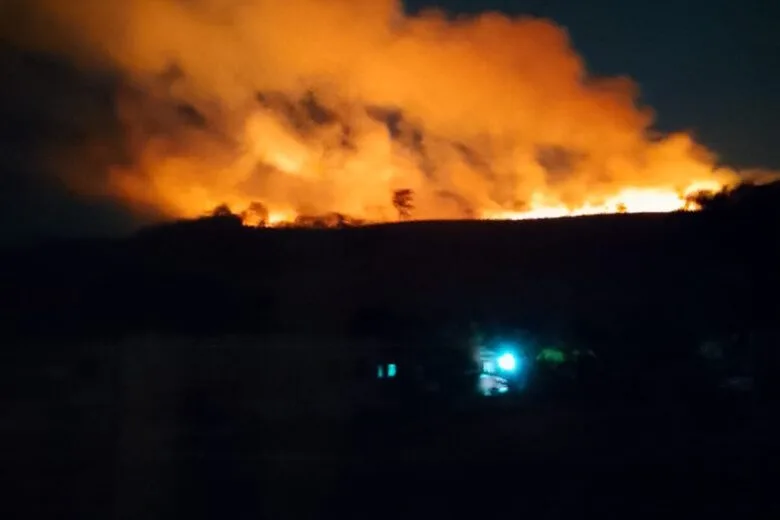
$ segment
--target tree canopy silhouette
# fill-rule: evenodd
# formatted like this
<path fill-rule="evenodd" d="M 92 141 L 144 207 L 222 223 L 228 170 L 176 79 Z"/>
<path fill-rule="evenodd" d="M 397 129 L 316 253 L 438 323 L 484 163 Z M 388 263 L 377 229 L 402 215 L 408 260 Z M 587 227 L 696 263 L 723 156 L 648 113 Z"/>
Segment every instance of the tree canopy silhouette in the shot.
<path fill-rule="evenodd" d="M 398 212 L 399 220 L 407 220 L 411 218 L 414 207 L 413 203 L 414 193 L 412 189 L 400 189 L 393 192 L 393 204 Z"/>

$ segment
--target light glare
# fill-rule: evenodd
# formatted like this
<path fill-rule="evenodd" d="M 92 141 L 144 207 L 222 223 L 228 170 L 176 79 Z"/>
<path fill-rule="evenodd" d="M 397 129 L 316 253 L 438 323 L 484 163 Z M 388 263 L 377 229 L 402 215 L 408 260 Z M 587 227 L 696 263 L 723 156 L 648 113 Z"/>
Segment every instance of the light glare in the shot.
<path fill-rule="evenodd" d="M 515 356 L 510 353 L 505 353 L 498 358 L 498 366 L 503 370 L 507 371 L 511 371 L 515 370 L 517 364 Z"/>

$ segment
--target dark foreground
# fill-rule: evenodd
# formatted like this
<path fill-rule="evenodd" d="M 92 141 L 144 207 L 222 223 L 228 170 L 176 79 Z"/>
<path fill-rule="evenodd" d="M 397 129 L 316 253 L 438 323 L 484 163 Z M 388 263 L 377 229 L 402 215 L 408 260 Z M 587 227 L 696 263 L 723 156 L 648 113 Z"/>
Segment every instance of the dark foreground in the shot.
<path fill-rule="evenodd" d="M 12 510 L 2 518 L 231 518 L 296 518 L 358 516 L 374 518 L 514 517 L 559 518 L 597 514 L 622 515 L 626 518 L 657 518 L 663 514 L 688 514 L 703 518 L 747 518 L 780 513 L 780 502 L 772 483 L 778 478 L 778 435 L 768 407 L 744 397 L 691 402 L 644 404 L 550 403 L 442 414 L 430 409 L 412 417 L 382 415 L 344 420 L 273 421 L 213 408 L 190 410 L 175 421 L 150 416 L 118 428 L 107 418 L 50 413 L 2 424 L 3 507 Z"/>
<path fill-rule="evenodd" d="M 616 518 L 657 518 L 664 514 L 706 519 L 779 517 L 780 499 L 775 491 L 780 443 L 772 398 L 780 395 L 778 203 L 777 183 L 769 197 L 736 208 L 691 214 L 621 216 L 524 223 L 452 222 L 328 230 L 253 230 L 218 221 L 153 229 L 128 239 L 60 243 L 0 254 L 0 328 L 4 334 L 0 365 L 0 519 L 259 519 L 359 517 L 370 518 L 567 518 L 609 514 Z M 413 415 L 359 415 L 351 401 L 364 394 L 349 383 L 365 355 L 373 363 L 366 339 L 405 345 L 398 366 L 409 367 L 469 341 L 474 324 L 487 333 L 520 330 L 546 344 L 596 350 L 605 367 L 594 373 L 603 392 L 589 401 L 527 399 L 523 406 L 506 409 L 483 406 L 448 414 L 433 405 L 420 407 Z M 756 380 L 756 395 L 697 395 L 705 373 L 715 377 L 748 375 Z M 328 418 L 301 418 L 317 399 L 341 410 Z M 288 334 L 308 334 L 316 348 L 290 344 Z M 701 347 L 713 343 L 722 351 L 717 360 L 703 356 Z M 171 337 L 197 336 L 197 347 Z"/>

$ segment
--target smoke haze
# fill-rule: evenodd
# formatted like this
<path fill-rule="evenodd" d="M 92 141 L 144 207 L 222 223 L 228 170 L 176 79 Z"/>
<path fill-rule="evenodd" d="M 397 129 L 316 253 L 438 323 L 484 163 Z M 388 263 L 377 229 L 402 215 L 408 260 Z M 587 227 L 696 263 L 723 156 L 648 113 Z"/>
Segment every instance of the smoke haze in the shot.
<path fill-rule="evenodd" d="M 737 172 L 715 166 L 716 158 L 685 134 L 655 135 L 652 109 L 638 105 L 638 87 L 627 78 L 590 76 L 563 29 L 550 20 L 507 17 L 492 13 L 457 19 L 435 11 L 409 17 L 400 3 L 389 0 L 96 0 L 30 0 L 5 5 L 3 37 L 17 49 L 50 55 L 85 75 L 107 78 L 100 89 L 105 99 L 88 98 L 70 111 L 79 114 L 80 132 L 75 140 L 54 139 L 37 148 L 41 167 L 79 196 L 112 198 L 138 214 L 172 217 L 196 217 L 223 203 L 238 212 L 259 201 L 279 221 L 300 215 L 336 212 L 371 220 L 395 220 L 392 192 L 403 189 L 414 191 L 414 218 L 489 218 L 562 212 L 678 209 L 680 195 L 699 188 L 714 188 L 738 180 Z"/>

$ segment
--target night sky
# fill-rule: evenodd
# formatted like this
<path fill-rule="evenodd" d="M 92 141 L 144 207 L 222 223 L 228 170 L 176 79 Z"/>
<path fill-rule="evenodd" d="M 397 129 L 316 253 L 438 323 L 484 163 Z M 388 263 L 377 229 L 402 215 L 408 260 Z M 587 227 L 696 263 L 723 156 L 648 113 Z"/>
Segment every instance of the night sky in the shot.
<path fill-rule="evenodd" d="M 406 0 L 410 13 L 433 5 L 453 14 L 499 11 L 512 15 L 529 14 L 552 19 L 568 30 L 574 46 L 594 74 L 627 75 L 639 83 L 642 101 L 655 108 L 659 130 L 690 130 L 700 142 L 717 153 L 724 164 L 738 168 L 763 168 L 780 170 L 780 147 L 775 142 L 780 133 L 780 41 L 775 30 L 780 17 L 780 3 L 767 0 L 716 0 L 691 2 L 598 0 L 581 1 L 553 0 L 441 0 L 437 2 Z M 36 144 L 65 127 L 77 141 L 81 128 L 102 117 L 100 109 L 80 109 L 77 122 L 62 104 L 107 107 L 111 104 L 112 77 L 81 77 L 64 63 L 7 46 L 0 37 L 0 68 L 4 84 L 0 98 L 0 241 L 85 232 L 106 233 L 130 228 L 136 218 L 108 200 L 88 200 L 76 195 L 59 179 L 41 177 L 35 161 Z"/>

